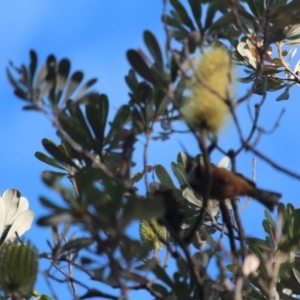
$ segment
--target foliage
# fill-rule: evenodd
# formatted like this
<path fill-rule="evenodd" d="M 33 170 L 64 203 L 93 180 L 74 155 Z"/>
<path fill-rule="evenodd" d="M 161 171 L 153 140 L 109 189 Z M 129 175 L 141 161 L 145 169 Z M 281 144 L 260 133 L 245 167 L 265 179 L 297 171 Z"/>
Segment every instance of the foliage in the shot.
<path fill-rule="evenodd" d="M 227 199 L 225 203 L 232 219 L 231 223 L 223 216 L 227 229 L 220 223 L 221 209 L 218 201 L 196 193 L 189 185 L 186 176 L 188 153 L 179 152 L 176 162 L 171 162 L 172 175 L 161 165 L 147 165 L 149 142 L 170 139 L 175 132 L 177 121 L 181 119 L 181 108 L 191 83 L 198 82 L 193 61 L 209 47 L 222 47 L 230 51 L 234 62 L 244 68 L 246 76 L 238 79 L 244 83 L 251 83 L 251 89 L 239 99 L 232 100 L 230 95 L 221 95 L 220 99 L 227 105 L 240 135 L 240 145 L 233 150 L 220 149 L 217 137 L 187 126 L 187 133 L 192 132 L 198 141 L 201 152 L 194 160 L 209 167 L 211 153 L 217 149 L 229 157 L 235 172 L 236 157 L 246 149 L 270 163 L 255 147 L 265 131 L 259 126 L 260 110 L 268 94 L 273 91 L 285 90 L 276 100 L 286 100 L 289 96 L 289 89 L 299 84 L 298 61 L 294 70 L 289 66 L 294 54 L 293 46 L 299 44 L 300 32 L 300 5 L 298 0 L 256 1 L 213 1 L 189 0 L 185 6 L 178 0 L 166 1 L 162 18 L 166 31 L 166 52 L 162 50 L 154 34 L 146 29 L 143 35 L 147 51 L 131 49 L 126 52 L 131 67 L 125 79 L 130 90 L 128 103 L 119 108 L 111 122 L 108 122 L 109 96 L 91 90 L 97 79 L 84 80 L 83 71 L 70 72 L 72 63 L 66 58 L 59 60 L 53 55 L 49 55 L 45 64 L 38 67 L 38 55 L 31 49 L 29 64 L 16 67 L 11 64 L 6 73 L 16 96 L 25 102 L 23 110 L 34 110 L 47 116 L 56 128 L 59 141 L 55 142 L 46 138 L 41 141 L 46 153 L 36 152 L 35 156 L 53 169 L 43 172 L 43 182 L 61 196 L 60 205 L 45 197 L 40 198 L 40 203 L 48 209 L 48 214 L 38 220 L 38 225 L 52 227 L 53 241 L 48 241 L 49 251 L 40 255 L 59 269 L 65 264 L 86 274 L 94 281 L 86 283 L 66 274 L 65 282 L 70 283 L 75 298 L 79 297 L 73 285 L 80 285 L 86 292 L 78 299 L 86 299 L 94 297 L 113 299 L 129 299 L 128 292 L 132 290 L 146 290 L 155 299 L 291 299 L 300 294 L 299 239 L 299 210 L 290 205 L 279 204 L 277 221 L 266 211 L 262 225 L 266 235 L 265 239 L 243 237 L 243 226 L 237 211 L 236 199 Z M 137 221 L 146 222 L 157 245 L 165 245 L 167 254 L 162 262 L 157 259 L 158 247 L 134 238 L 128 234 L 128 228 Z M 242 136 L 236 107 L 249 104 L 252 126 L 247 135 Z M 144 164 L 139 173 L 132 174 L 134 148 L 139 137 L 145 137 L 144 157 L 134 157 Z M 231 246 L 238 241 L 240 251 L 226 251 L 216 237 L 217 233 L 231 237 Z M 122 296 L 101 291 L 97 283 L 105 284 L 118 290 Z M 213 278 L 206 271 L 216 261 L 219 273 Z M 81 233 L 66 240 L 71 228 L 80 228 Z M 262 95 L 259 104 L 250 103 L 252 94 Z M 299 179 L 299 175 L 281 167 L 281 170 Z M 176 266 L 173 272 L 168 269 L 169 260 Z M 167 235 L 161 234 L 161 225 L 166 227 Z M 144 179 L 144 191 L 137 183 Z M 62 178 L 67 178 L 71 184 L 65 184 Z M 161 124 L 158 133 L 156 124 Z M 149 173 L 153 179 L 149 182 Z"/>

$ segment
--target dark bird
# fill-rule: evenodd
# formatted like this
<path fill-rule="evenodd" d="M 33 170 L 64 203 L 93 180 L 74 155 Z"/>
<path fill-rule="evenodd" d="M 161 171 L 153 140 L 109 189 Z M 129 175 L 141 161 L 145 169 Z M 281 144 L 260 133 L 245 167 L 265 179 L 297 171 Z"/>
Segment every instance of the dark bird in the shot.
<path fill-rule="evenodd" d="M 245 178 L 240 174 L 234 173 L 224 168 L 221 168 L 211 165 L 211 184 L 209 196 L 210 199 L 215 199 L 221 201 L 239 196 L 249 196 L 254 198 L 269 209 L 271 211 L 273 211 L 282 195 L 278 193 L 257 188 L 253 182 Z M 186 177 L 188 182 L 193 189 L 201 195 L 203 194 L 208 185 L 207 171 L 205 166 L 193 159 L 188 158 L 186 166 Z"/>

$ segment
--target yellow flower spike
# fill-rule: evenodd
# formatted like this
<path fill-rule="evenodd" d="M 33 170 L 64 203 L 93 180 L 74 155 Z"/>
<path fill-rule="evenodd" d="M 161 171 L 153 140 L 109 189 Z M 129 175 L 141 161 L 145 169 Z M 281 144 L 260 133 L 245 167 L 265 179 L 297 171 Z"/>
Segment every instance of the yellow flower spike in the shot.
<path fill-rule="evenodd" d="M 190 93 L 186 98 L 182 105 L 181 112 L 184 119 L 194 130 L 205 130 L 211 133 L 216 134 L 221 128 L 225 122 L 226 118 L 229 114 L 229 109 L 227 105 L 224 101 L 227 97 L 232 73 L 230 55 L 226 49 L 219 47 L 214 47 L 200 58 L 195 67 L 195 73 L 194 78 L 190 86 Z"/>
<path fill-rule="evenodd" d="M 155 251 L 159 250 L 165 246 L 160 240 L 156 233 L 154 232 L 149 223 L 147 220 L 142 220 L 141 219 L 139 228 L 141 241 L 145 244 L 150 244 L 153 246 L 153 250 Z M 152 219 L 151 222 L 159 235 L 163 238 L 166 239 L 166 232 L 165 227 L 161 225 L 154 219 Z"/>

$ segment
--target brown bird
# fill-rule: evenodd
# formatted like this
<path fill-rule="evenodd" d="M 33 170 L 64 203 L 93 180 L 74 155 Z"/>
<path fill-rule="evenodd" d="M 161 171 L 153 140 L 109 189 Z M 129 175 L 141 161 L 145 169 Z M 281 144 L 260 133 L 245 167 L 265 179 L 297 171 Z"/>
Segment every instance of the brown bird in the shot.
<path fill-rule="evenodd" d="M 255 184 L 251 181 L 245 178 L 240 174 L 234 173 L 224 168 L 219 168 L 212 165 L 211 168 L 211 186 L 209 196 L 210 199 L 215 199 L 221 201 L 239 196 L 249 196 L 254 198 L 264 205 L 272 212 L 277 204 L 278 204 L 281 194 L 274 192 L 256 188 Z M 206 167 L 202 165 L 194 159 L 188 158 L 186 166 L 186 177 L 188 182 L 193 189 L 201 195 L 203 195 L 208 183 L 207 176 Z"/>

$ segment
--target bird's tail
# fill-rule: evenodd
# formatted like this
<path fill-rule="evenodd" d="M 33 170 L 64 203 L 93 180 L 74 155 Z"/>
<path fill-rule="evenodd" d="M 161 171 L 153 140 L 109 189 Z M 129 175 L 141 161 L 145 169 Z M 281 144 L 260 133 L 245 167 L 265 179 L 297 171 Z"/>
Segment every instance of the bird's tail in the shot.
<path fill-rule="evenodd" d="M 256 199 L 265 206 L 271 211 L 273 211 L 275 207 L 276 206 L 277 206 L 282 195 L 278 193 L 264 190 L 260 189 L 255 189 L 255 191 L 253 197 Z"/>

